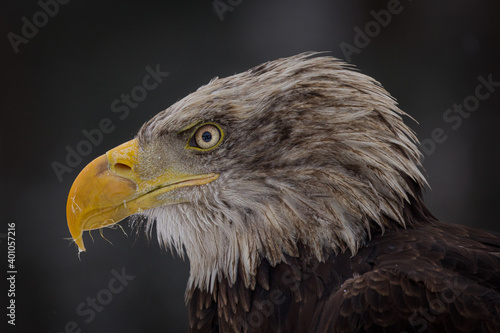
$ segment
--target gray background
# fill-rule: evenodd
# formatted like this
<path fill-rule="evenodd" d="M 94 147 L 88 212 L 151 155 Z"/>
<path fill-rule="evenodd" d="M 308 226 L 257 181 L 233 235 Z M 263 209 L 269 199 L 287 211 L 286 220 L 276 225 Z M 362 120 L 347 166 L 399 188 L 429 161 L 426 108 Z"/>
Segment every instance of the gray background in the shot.
<path fill-rule="evenodd" d="M 1 174 L 2 233 L 6 234 L 7 222 L 16 221 L 17 254 L 17 332 L 64 332 L 66 323 L 74 321 L 83 332 L 181 332 L 187 330 L 187 316 L 183 296 L 189 270 L 188 263 L 160 250 L 156 241 L 147 242 L 144 237 L 124 236 L 120 229 L 103 231 L 111 245 L 94 232 L 94 244 L 86 234 L 87 251 L 79 260 L 70 241 L 65 216 L 66 198 L 73 180 L 86 164 L 109 149 L 132 138 L 142 123 L 215 76 L 227 76 L 247 69 L 262 62 L 310 50 L 329 51 L 337 57 L 346 59 L 339 46 L 341 42 L 354 44 L 355 26 L 363 30 L 373 18 L 369 11 L 386 9 L 389 1 L 284 1 L 243 1 L 220 20 L 210 1 L 72 1 L 59 7 L 59 12 L 15 53 L 7 37 L 9 31 L 20 35 L 23 15 L 30 20 L 40 8 L 36 1 L 4 2 L 0 23 L 3 39 L 1 46 L 2 135 Z M 500 88 L 454 131 L 443 119 L 444 111 L 474 93 L 480 75 L 500 81 L 500 30 L 498 1 L 455 1 L 401 0 L 402 11 L 350 60 L 363 72 L 378 79 L 398 101 L 402 109 L 418 120 L 419 125 L 406 118 L 421 140 L 430 137 L 434 128 L 443 128 L 447 137 L 424 162 L 432 189 L 425 194 L 428 206 L 441 220 L 500 231 L 498 220 L 500 141 Z M 84 137 L 81 130 L 97 128 L 102 118 L 110 118 L 116 126 L 71 173 L 65 173 L 60 183 L 50 165 L 54 161 L 64 162 L 67 145 L 74 148 Z M 157 66 L 171 74 L 121 121 L 111 110 L 111 102 L 141 83 L 146 74 L 145 66 Z M 75 312 L 78 305 L 106 289 L 114 270 L 123 269 L 134 278 L 88 323 Z M 1 238 L 1 268 L 4 277 L 7 252 L 5 239 Z M 131 233 L 126 222 L 121 222 L 126 232 Z M 6 286 L 2 285 L 1 295 L 6 294 Z M 2 310 L 2 325 L 6 318 Z"/>

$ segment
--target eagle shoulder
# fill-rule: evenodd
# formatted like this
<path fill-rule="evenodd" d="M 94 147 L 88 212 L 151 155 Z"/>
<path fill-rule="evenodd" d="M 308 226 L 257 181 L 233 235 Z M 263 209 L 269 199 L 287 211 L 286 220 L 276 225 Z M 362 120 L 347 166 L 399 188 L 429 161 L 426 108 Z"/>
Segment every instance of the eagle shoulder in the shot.
<path fill-rule="evenodd" d="M 217 282 L 213 294 L 193 288 L 188 294 L 191 332 L 411 332 L 437 331 L 464 332 L 500 332 L 500 237 L 493 233 L 437 222 L 406 229 L 397 228 L 373 233 L 372 239 L 354 255 L 347 251 L 343 253 L 325 253 L 324 261 L 319 261 L 302 246 L 299 257 L 284 256 L 286 260 L 272 267 L 264 258 L 259 266 L 254 286 L 247 289 L 239 279 L 233 286 L 224 280 Z"/>
<path fill-rule="evenodd" d="M 427 225 L 417 226 L 413 229 L 389 231 L 386 235 L 375 236 L 371 243 L 352 259 L 353 269 L 356 273 L 325 301 L 324 311 L 317 327 L 317 332 L 378 332 L 382 331 L 399 332 L 500 332 L 500 237 L 496 234 L 476 229 L 435 222 Z"/>

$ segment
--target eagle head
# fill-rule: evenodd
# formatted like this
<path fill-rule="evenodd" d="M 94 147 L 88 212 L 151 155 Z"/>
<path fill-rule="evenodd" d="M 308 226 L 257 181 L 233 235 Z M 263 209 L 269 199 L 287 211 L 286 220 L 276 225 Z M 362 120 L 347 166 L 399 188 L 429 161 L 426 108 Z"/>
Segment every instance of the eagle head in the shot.
<path fill-rule="evenodd" d="M 412 223 L 412 216 L 426 211 L 421 202 L 421 192 L 426 183 L 421 171 L 415 135 L 402 121 L 403 113 L 380 84 L 337 59 L 312 53 L 307 53 L 265 63 L 242 73 L 225 78 L 217 78 L 158 114 L 141 127 L 136 137 L 93 161 L 79 174 L 70 191 L 67 208 L 68 224 L 73 238 L 81 251 L 85 251 L 82 232 L 110 226 L 131 215 L 136 214 L 135 224 L 143 224 L 150 235 L 155 227 L 159 243 L 189 257 L 191 267 L 189 286 L 210 290 L 217 279 L 226 278 L 232 283 L 241 277 L 247 287 L 254 285 L 256 268 L 263 259 L 276 266 L 285 255 L 298 256 L 300 249 L 306 249 L 321 261 L 325 250 L 354 253 L 370 238 L 370 228 L 404 227 Z"/>

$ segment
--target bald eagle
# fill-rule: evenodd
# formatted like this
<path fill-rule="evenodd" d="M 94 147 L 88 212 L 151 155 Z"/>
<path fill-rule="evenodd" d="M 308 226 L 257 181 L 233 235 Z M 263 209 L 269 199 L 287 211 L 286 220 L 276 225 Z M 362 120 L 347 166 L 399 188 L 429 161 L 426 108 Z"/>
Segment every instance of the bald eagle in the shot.
<path fill-rule="evenodd" d="M 378 82 L 334 58 L 314 53 L 306 53 L 265 63 L 239 74 L 224 78 L 217 78 L 158 114 L 142 126 L 135 138 L 98 157 L 82 170 L 70 190 L 67 207 L 69 230 L 80 251 L 85 251 L 82 232 L 110 226 L 131 215 L 143 216 L 135 222 L 143 225 L 149 235 L 155 230 L 160 244 L 190 258 L 190 274 L 186 293 L 190 332 L 500 332 L 500 234 L 439 222 L 423 204 L 422 192 L 427 184 L 422 172 L 415 134 L 401 119 L 405 114 Z"/>

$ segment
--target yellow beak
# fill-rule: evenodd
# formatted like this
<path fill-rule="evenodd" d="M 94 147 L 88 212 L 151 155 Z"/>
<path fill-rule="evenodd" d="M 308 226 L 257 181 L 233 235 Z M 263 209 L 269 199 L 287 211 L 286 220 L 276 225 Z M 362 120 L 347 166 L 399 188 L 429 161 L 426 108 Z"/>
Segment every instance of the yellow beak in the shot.
<path fill-rule="evenodd" d="M 94 160 L 83 169 L 74 182 L 70 190 L 66 209 L 68 225 L 71 234 L 80 251 L 85 251 L 82 235 L 84 231 L 97 229 L 115 224 L 127 217 L 138 212 L 163 205 L 178 203 L 171 200 L 159 198 L 165 193 L 180 187 L 208 184 L 218 178 L 218 174 L 211 173 L 202 175 L 195 175 L 177 171 L 173 168 L 167 170 L 162 175 L 148 179 L 143 179 L 137 172 L 139 148 L 137 140 L 134 139 L 115 148 Z"/>

